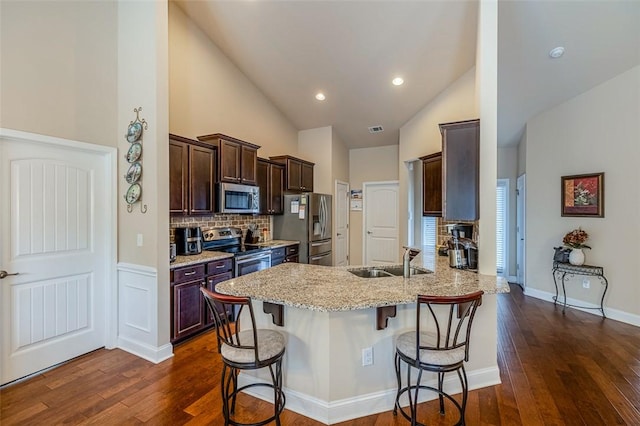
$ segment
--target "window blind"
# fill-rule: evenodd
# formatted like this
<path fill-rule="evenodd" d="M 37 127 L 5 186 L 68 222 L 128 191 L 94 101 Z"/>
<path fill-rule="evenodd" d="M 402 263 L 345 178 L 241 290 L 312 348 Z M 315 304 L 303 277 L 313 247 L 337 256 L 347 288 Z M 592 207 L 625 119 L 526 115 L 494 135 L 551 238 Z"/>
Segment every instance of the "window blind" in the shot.
<path fill-rule="evenodd" d="M 430 246 L 435 247 L 437 243 L 437 217 L 430 217 L 422 216 L 422 244 L 426 246 Z"/>

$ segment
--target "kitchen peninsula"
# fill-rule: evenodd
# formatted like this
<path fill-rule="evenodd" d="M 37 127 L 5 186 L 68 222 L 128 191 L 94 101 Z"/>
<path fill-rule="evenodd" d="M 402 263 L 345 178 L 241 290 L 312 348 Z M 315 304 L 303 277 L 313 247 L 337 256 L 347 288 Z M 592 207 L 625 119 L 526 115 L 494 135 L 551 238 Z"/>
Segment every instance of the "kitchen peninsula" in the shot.
<path fill-rule="evenodd" d="M 456 295 L 482 290 L 486 293 L 475 317 L 467 372 L 471 390 L 500 383 L 497 361 L 497 326 L 496 293 L 509 292 L 507 281 L 501 278 L 450 268 L 447 259 L 429 251 L 416 257 L 411 265 L 432 272 L 404 277 L 361 278 L 350 272 L 364 267 L 329 267 L 301 264 L 285 264 L 217 284 L 217 290 L 223 293 L 252 297 L 258 327 L 279 330 L 287 336 L 287 347 L 283 367 L 287 408 L 327 424 L 390 410 L 395 399 L 396 381 L 393 365 L 395 336 L 411 328 L 415 322 L 415 302 L 417 294 Z M 395 315 L 388 318 L 384 327 L 379 327 L 378 308 L 396 306 Z M 274 306 L 283 306 L 282 326 L 275 325 L 273 315 L 263 314 L 263 306 L 269 311 Z M 362 352 L 364 348 L 373 348 L 373 363 L 363 367 Z M 241 383 L 265 380 L 266 376 L 242 374 L 239 379 Z M 445 387 L 456 394 L 457 378 L 445 376 Z M 425 391 L 422 396 L 434 397 Z M 268 399 L 268 395 L 253 394 Z"/>

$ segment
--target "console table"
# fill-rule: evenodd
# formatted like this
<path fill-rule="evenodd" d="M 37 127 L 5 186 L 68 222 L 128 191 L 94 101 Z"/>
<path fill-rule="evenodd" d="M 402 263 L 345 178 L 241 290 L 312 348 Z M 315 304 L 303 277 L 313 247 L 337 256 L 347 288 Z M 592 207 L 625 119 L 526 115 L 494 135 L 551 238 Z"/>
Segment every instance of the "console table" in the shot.
<path fill-rule="evenodd" d="M 585 309 L 599 309 L 602 313 L 603 318 L 606 318 L 603 307 L 604 298 L 608 288 L 608 282 L 604 274 L 603 267 L 588 265 L 581 265 L 579 266 L 568 263 L 554 261 L 552 271 L 556 293 L 556 294 L 553 298 L 554 304 L 559 303 L 558 298 L 558 285 L 557 278 L 559 278 L 561 282 L 563 295 L 563 315 L 567 306 Z M 598 278 L 604 286 L 604 290 L 600 302 L 600 307 L 593 307 L 573 305 L 567 303 L 565 280 L 567 275 L 571 277 L 578 275 L 585 276 L 593 276 Z"/>

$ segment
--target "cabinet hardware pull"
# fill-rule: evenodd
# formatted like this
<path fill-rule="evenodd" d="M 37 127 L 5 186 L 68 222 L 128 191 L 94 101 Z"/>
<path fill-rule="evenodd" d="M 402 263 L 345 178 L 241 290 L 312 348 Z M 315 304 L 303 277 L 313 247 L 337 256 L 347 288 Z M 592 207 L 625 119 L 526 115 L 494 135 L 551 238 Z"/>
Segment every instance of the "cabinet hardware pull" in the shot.
<path fill-rule="evenodd" d="M 190 276 L 196 274 L 196 271 L 192 271 L 191 272 L 187 272 L 183 275 L 187 276 Z"/>
<path fill-rule="evenodd" d="M 220 269 L 224 268 L 224 265 L 218 265 L 217 264 L 216 269 Z"/>

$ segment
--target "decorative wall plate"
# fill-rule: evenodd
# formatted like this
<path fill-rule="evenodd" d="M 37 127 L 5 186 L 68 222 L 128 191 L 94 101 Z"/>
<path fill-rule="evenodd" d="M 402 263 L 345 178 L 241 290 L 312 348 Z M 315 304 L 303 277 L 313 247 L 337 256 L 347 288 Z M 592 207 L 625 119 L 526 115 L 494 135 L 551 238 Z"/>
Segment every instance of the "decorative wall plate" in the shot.
<path fill-rule="evenodd" d="M 128 126 L 128 128 L 126 138 L 128 142 L 132 143 L 135 142 L 140 139 L 143 130 L 141 122 L 137 121 L 136 121 L 132 123 Z"/>
<path fill-rule="evenodd" d="M 125 176 L 127 183 L 132 184 L 138 181 L 140 178 L 142 172 L 142 168 L 141 163 L 137 162 L 132 164 L 131 164 Z"/>
<path fill-rule="evenodd" d="M 129 149 L 125 157 L 128 163 L 133 163 L 139 160 L 141 156 L 142 152 L 142 146 L 140 143 L 136 142 L 136 143 L 131 144 Z"/>
<path fill-rule="evenodd" d="M 136 183 L 129 187 L 125 196 L 125 199 L 128 204 L 133 204 L 139 200 L 141 196 L 141 188 L 140 184 Z"/>

